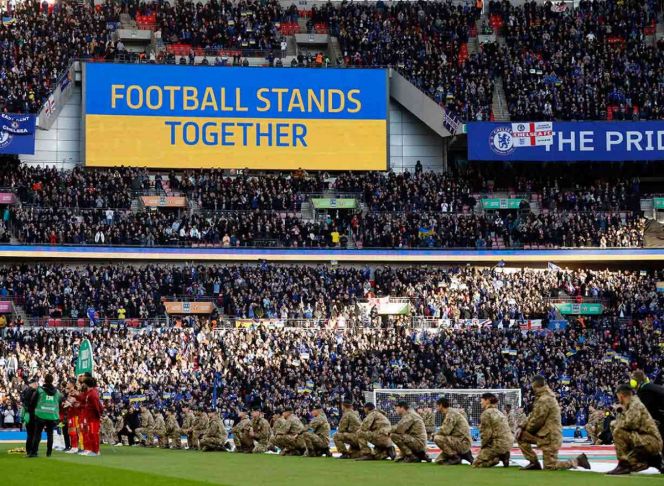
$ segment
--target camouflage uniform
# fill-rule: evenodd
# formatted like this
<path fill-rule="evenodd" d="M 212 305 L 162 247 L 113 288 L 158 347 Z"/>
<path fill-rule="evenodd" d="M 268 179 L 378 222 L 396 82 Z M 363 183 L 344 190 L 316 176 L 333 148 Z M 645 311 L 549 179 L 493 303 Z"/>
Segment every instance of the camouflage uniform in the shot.
<path fill-rule="evenodd" d="M 441 462 L 464 454 L 470 451 L 472 439 L 468 422 L 458 410 L 449 408 L 445 416 L 445 418 L 438 432 L 434 437 L 434 441 L 442 451 L 436 459 L 436 462 Z"/>
<path fill-rule="evenodd" d="M 435 425 L 435 416 L 434 412 L 429 409 L 423 409 L 420 415 L 425 425 L 426 432 L 428 438 L 433 437 L 436 428 Z"/>
<path fill-rule="evenodd" d="M 254 442 L 253 453 L 265 453 L 269 446 L 272 433 L 269 423 L 263 416 L 252 419 L 251 426 L 254 434 L 253 439 Z"/>
<path fill-rule="evenodd" d="M 510 429 L 515 436 L 518 429 L 526 422 L 527 418 L 522 409 L 513 409 L 507 414 L 507 418 Z"/>
<path fill-rule="evenodd" d="M 208 421 L 208 428 L 199 440 L 201 450 L 206 451 L 225 450 L 225 445 L 228 438 L 228 434 L 220 417 L 217 415 Z"/>
<path fill-rule="evenodd" d="M 182 445 L 181 438 L 182 432 L 176 418 L 175 414 L 169 414 L 166 419 L 165 426 L 165 432 L 166 440 L 171 439 L 173 442 L 172 448 L 180 449 Z"/>
<path fill-rule="evenodd" d="M 369 442 L 374 445 L 373 457 L 377 459 L 384 459 L 388 454 L 388 449 L 394 445 L 390 438 L 391 424 L 388 418 L 380 411 L 376 409 L 369 413 L 362 423 L 358 435 L 358 443 L 362 455 L 369 456 L 373 454 L 368 445 Z"/>
<path fill-rule="evenodd" d="M 187 436 L 187 444 L 189 448 L 195 448 L 197 444 L 195 443 L 194 438 L 194 425 L 196 421 L 196 418 L 193 412 L 189 411 L 184 415 L 183 422 L 181 432 Z"/>
<path fill-rule="evenodd" d="M 354 457 L 359 455 L 359 448 L 358 435 L 357 433 L 361 426 L 362 422 L 357 411 L 351 410 L 343 414 L 338 426 L 337 431 L 333 438 L 337 451 L 343 454 L 349 454 Z"/>
<path fill-rule="evenodd" d="M 480 419 L 480 426 L 481 448 L 472 466 L 478 468 L 493 467 L 499 463 L 501 457 L 510 452 L 514 439 L 509 426 L 507 419 L 503 413 L 497 409 L 495 405 L 491 405 L 482 412 Z"/>
<path fill-rule="evenodd" d="M 116 437 L 115 428 L 112 420 L 108 415 L 104 415 L 101 422 L 101 435 L 102 441 L 110 445 L 116 445 Z"/>
<path fill-rule="evenodd" d="M 164 448 L 168 448 L 168 439 L 166 436 L 166 428 L 164 419 L 162 413 L 157 413 L 155 417 L 154 433 L 158 436 L 158 443 L 159 447 Z"/>
<path fill-rule="evenodd" d="M 283 416 L 280 416 L 273 418 L 273 421 L 271 431 L 271 437 L 268 444 L 268 448 L 273 448 L 277 447 L 275 443 L 276 437 L 279 435 L 283 435 L 288 425 L 286 421 Z"/>
<path fill-rule="evenodd" d="M 294 453 L 301 456 L 306 450 L 306 444 L 303 437 L 304 427 L 300 419 L 292 413 L 280 428 L 280 431 L 275 434 L 274 441 L 274 445 L 281 449 L 281 454 Z"/>
<path fill-rule="evenodd" d="M 237 424 L 232 427 L 233 439 L 237 452 L 252 452 L 254 447 L 253 438 L 251 435 L 252 428 L 250 419 L 244 416 Z"/>
<path fill-rule="evenodd" d="M 402 457 L 417 455 L 426 451 L 427 434 L 424 422 L 419 414 L 409 409 L 401 418 L 399 422 L 391 428 L 391 439 L 399 449 Z"/>
<path fill-rule="evenodd" d="M 600 436 L 603 431 L 605 418 L 606 416 L 604 410 L 594 410 L 590 415 L 587 423 L 585 429 L 592 444 L 601 444 Z"/>
<path fill-rule="evenodd" d="M 618 414 L 616 420 L 612 422 L 612 430 L 616 454 L 619 461 L 628 463 L 631 470 L 636 472 L 648 468 L 648 459 L 660 453 L 662 449 L 662 438 L 658 429 L 657 425 L 645 406 L 637 396 L 633 396 L 629 404 L 624 407 L 624 411 Z"/>
<path fill-rule="evenodd" d="M 328 451 L 329 451 L 330 429 L 330 425 L 324 412 L 321 411 L 318 416 L 313 418 L 309 424 L 308 430 L 303 435 L 307 450 L 307 455 L 311 457 L 316 457 Z"/>
<path fill-rule="evenodd" d="M 196 448 L 200 448 L 201 446 L 199 442 L 202 436 L 205 435 L 209 427 L 209 419 L 208 415 L 204 412 L 198 412 L 193 424 L 192 435 L 193 441 L 193 447 L 190 443 L 190 447 Z"/>
<path fill-rule="evenodd" d="M 532 410 L 523 428 L 518 444 L 524 456 L 529 462 L 534 463 L 539 461 L 531 445 L 536 444 L 542 451 L 545 470 L 559 470 L 570 469 L 574 467 L 573 461 L 558 461 L 558 453 L 563 441 L 560 407 L 552 390 L 546 385 L 534 389 L 535 399 Z"/>
<path fill-rule="evenodd" d="M 120 436 L 119 433 L 123 430 L 124 426 L 124 415 L 120 415 L 117 419 L 115 424 L 114 431 L 114 435 L 117 439 L 119 441 L 126 444 L 128 440 L 126 435 Z"/>
<path fill-rule="evenodd" d="M 141 412 L 140 419 L 141 426 L 135 430 L 135 434 L 140 442 L 144 442 L 146 446 L 151 447 L 154 445 L 154 417 L 148 409 L 143 412 Z"/>

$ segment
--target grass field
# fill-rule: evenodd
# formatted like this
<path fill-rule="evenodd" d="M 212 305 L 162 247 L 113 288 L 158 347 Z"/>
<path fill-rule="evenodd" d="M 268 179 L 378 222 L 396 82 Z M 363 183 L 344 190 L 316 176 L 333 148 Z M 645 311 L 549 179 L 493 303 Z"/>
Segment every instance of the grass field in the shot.
<path fill-rule="evenodd" d="M 445 467 L 428 464 L 402 464 L 346 461 L 324 458 L 281 457 L 274 455 L 247 455 L 224 453 L 208 453 L 136 448 L 119 448 L 103 447 L 101 457 L 91 458 L 55 452 L 51 458 L 45 458 L 41 449 L 39 458 L 29 460 L 21 455 L 9 455 L 6 451 L 17 444 L 0 444 L 0 486 L 39 486 L 43 485 L 90 486 L 120 485 L 124 486 L 205 485 L 246 486 L 291 486 L 296 485 L 319 486 L 342 486 L 359 485 L 366 486 L 433 485 L 450 484 L 456 486 L 604 486 L 636 484 L 664 485 L 664 475 L 619 477 L 608 477 L 602 474 L 565 471 L 561 472 L 521 472 L 517 467 L 476 470 L 466 466 Z"/>

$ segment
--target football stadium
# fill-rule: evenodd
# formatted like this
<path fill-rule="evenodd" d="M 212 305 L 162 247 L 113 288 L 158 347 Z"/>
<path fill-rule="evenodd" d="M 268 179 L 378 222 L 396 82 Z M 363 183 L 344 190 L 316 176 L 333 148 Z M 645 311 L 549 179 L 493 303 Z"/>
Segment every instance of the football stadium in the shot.
<path fill-rule="evenodd" d="M 663 484 L 664 474 L 664 0 L 0 0 L 0 485 L 387 486 L 453 483 L 482 486 Z"/>

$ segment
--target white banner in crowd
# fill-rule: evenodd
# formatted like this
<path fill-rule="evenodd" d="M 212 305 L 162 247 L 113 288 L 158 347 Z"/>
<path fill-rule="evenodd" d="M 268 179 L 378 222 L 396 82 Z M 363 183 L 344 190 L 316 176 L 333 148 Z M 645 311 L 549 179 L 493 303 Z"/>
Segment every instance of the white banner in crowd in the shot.
<path fill-rule="evenodd" d="M 46 130 L 50 129 L 60 112 L 71 96 L 72 91 L 75 84 L 75 70 L 73 62 L 66 73 L 61 77 L 53 91 L 44 104 L 38 116 L 37 123 L 37 127 Z"/>

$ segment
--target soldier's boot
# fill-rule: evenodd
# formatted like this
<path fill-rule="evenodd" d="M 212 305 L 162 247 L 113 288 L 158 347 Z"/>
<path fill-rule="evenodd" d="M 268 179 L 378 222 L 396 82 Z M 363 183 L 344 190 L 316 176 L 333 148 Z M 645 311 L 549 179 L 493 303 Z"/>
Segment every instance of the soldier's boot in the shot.
<path fill-rule="evenodd" d="M 391 445 L 387 450 L 387 457 L 392 460 L 395 461 L 396 459 L 396 449 L 394 445 Z"/>
<path fill-rule="evenodd" d="M 468 450 L 468 451 L 461 455 L 460 457 L 461 459 L 466 461 L 470 464 L 472 465 L 474 461 L 474 459 L 471 450 Z"/>
<path fill-rule="evenodd" d="M 520 468 L 520 470 L 526 471 L 531 470 L 542 470 L 542 466 L 538 460 L 531 462 L 527 465 Z"/>
<path fill-rule="evenodd" d="M 404 461 L 406 456 L 401 455 L 397 457 L 394 460 L 395 463 Z"/>
<path fill-rule="evenodd" d="M 420 461 L 420 459 L 413 455 L 408 455 L 410 456 L 405 456 L 403 459 L 403 463 L 419 463 Z"/>
<path fill-rule="evenodd" d="M 510 453 L 509 451 L 499 457 L 499 459 L 502 463 L 504 467 L 509 467 L 511 454 Z"/>
<path fill-rule="evenodd" d="M 591 466 L 589 461 L 585 453 L 583 453 L 578 456 L 575 459 L 576 466 L 585 469 L 590 470 Z"/>
<path fill-rule="evenodd" d="M 442 464 L 446 465 L 457 465 L 461 464 L 461 457 L 457 455 L 449 458 Z"/>
<path fill-rule="evenodd" d="M 415 457 L 421 461 L 423 461 L 429 463 L 431 462 L 431 460 L 426 452 L 427 451 L 420 451 L 415 454 Z"/>
<path fill-rule="evenodd" d="M 343 452 L 339 458 L 340 459 L 350 459 L 352 458 L 350 454 L 346 452 Z"/>
<path fill-rule="evenodd" d="M 332 454 L 329 448 L 330 447 L 323 449 L 321 452 L 321 456 L 330 457 L 332 457 Z"/>
<path fill-rule="evenodd" d="M 630 474 L 631 470 L 630 466 L 628 465 L 630 464 L 625 461 L 619 461 L 617 467 L 607 473 L 607 475 L 626 475 Z"/>
<path fill-rule="evenodd" d="M 657 469 L 662 473 L 664 474 L 664 463 L 662 460 L 662 456 L 661 454 L 657 454 L 655 455 L 650 457 L 647 462 L 649 466 L 649 467 L 653 467 Z"/>
<path fill-rule="evenodd" d="M 369 454 L 367 455 L 363 455 L 354 460 L 359 461 L 371 461 L 376 460 L 375 456 L 371 455 L 373 454 Z"/>

